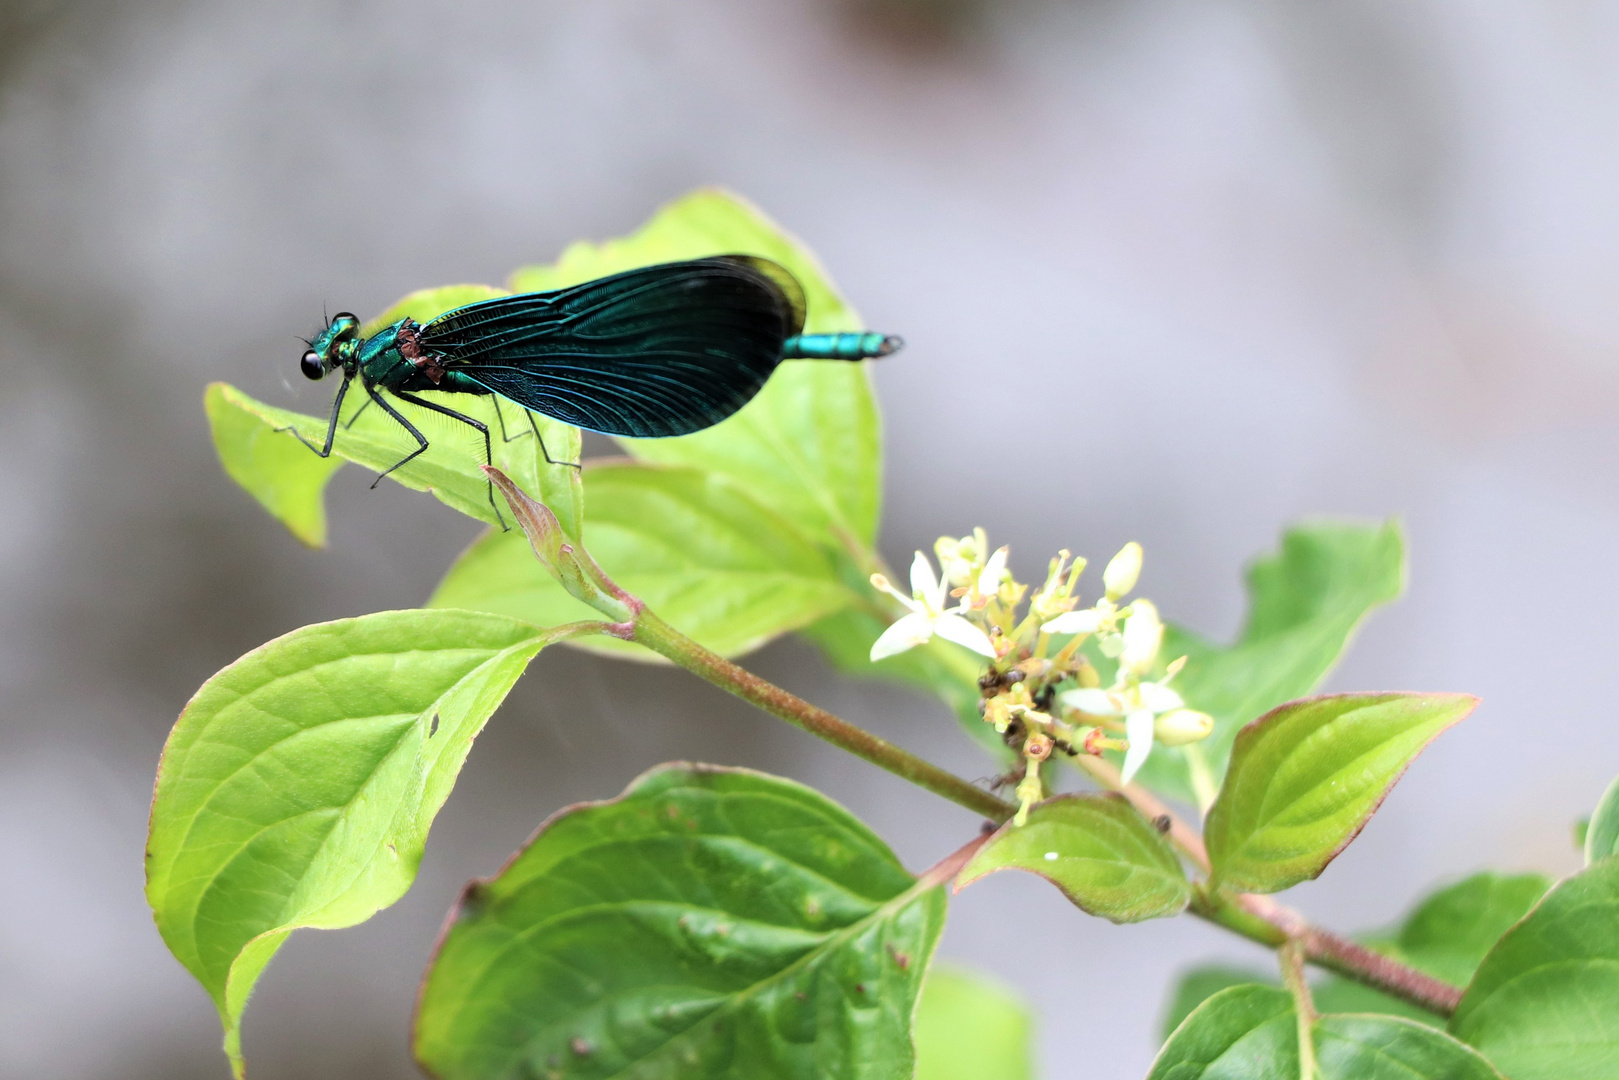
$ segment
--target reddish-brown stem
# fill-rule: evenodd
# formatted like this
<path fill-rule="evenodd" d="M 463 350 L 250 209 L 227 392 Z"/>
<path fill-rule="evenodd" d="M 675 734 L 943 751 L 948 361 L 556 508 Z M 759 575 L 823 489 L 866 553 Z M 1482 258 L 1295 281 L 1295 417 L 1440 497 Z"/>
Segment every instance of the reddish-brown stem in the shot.
<path fill-rule="evenodd" d="M 999 823 L 1014 815 L 1016 807 L 967 781 L 768 682 L 680 634 L 648 609 L 639 611 L 634 621 L 634 640 L 731 693 L 788 722 L 924 788 Z"/>
<path fill-rule="evenodd" d="M 1338 935 L 1309 923 L 1300 913 L 1268 897 L 1255 894 L 1235 894 L 1231 900 L 1247 913 L 1276 928 L 1281 935 L 1301 942 L 1310 961 L 1317 965 L 1445 1017 L 1453 1014 L 1463 994 L 1460 989 Z"/>
<path fill-rule="evenodd" d="M 1200 891 L 1191 908 L 1192 913 L 1263 944 L 1279 947 L 1295 939 L 1309 962 L 1448 1018 L 1453 1013 L 1461 997 L 1461 990 L 1331 932 L 1312 925 L 1300 913 L 1264 895 Z M 1154 794 L 1135 784 L 1122 784 L 1119 768 L 1103 758 L 1084 754 L 1072 760 L 1105 787 L 1121 792 L 1148 819 L 1169 821 L 1168 837 L 1194 865 L 1207 874 L 1211 868 L 1206 847 L 1197 832 Z"/>

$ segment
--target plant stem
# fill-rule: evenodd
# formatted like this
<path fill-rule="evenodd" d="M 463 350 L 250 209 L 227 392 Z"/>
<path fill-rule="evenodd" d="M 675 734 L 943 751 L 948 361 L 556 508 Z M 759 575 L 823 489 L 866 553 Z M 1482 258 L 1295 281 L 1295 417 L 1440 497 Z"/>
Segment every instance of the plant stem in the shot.
<path fill-rule="evenodd" d="M 1453 1014 L 1461 998 L 1462 990 L 1311 923 L 1302 914 L 1263 895 L 1197 888 L 1190 910 L 1199 916 L 1265 945 L 1279 947 L 1291 940 L 1298 942 L 1308 962 L 1446 1018 Z"/>
<path fill-rule="evenodd" d="M 1313 1027 L 1318 1016 L 1304 972 L 1305 950 L 1300 939 L 1290 939 L 1279 951 L 1280 966 L 1284 983 L 1292 995 L 1295 1003 L 1300 1080 L 1316 1080 L 1317 1072 L 1313 1039 Z"/>
<path fill-rule="evenodd" d="M 1190 910 L 1196 915 L 1266 946 L 1280 947 L 1291 939 L 1299 941 L 1307 961 L 1446 1018 L 1453 1013 L 1461 997 L 1461 990 L 1308 922 L 1302 914 L 1266 896 L 1197 889 Z M 1071 760 L 1108 789 L 1122 792 L 1146 818 L 1169 821 L 1168 837 L 1194 865 L 1207 874 L 1211 865 L 1202 838 L 1157 796 L 1135 784 L 1121 784 L 1119 769 L 1104 758 L 1082 755 Z"/>
<path fill-rule="evenodd" d="M 642 610 L 635 616 L 632 639 L 725 690 L 798 727 L 922 787 L 999 823 L 1011 817 L 1017 808 L 969 782 L 782 689 L 685 637 L 650 610 Z"/>

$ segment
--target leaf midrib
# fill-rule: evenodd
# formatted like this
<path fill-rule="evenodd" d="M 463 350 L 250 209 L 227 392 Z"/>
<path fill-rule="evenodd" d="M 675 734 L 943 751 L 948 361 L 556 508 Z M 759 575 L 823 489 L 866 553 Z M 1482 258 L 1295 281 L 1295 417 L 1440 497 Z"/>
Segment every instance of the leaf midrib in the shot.
<path fill-rule="evenodd" d="M 1387 739 L 1342 764 L 1338 768 L 1304 790 L 1291 796 L 1287 803 L 1273 808 L 1269 806 L 1270 798 L 1262 799 L 1252 824 L 1239 847 L 1231 851 L 1227 861 L 1246 856 L 1256 837 L 1273 827 L 1275 822 L 1285 811 L 1303 801 L 1352 769 L 1360 763 L 1386 749 L 1395 739 Z M 1316 825 L 1332 816 L 1328 815 L 1296 826 L 1300 828 Z M 1408 728 L 1398 734 L 1409 735 L 1414 729 Z M 1347 713 L 1335 718 L 1334 722 L 1351 714 Z M 1289 755 L 1297 750 L 1297 745 L 1288 751 Z M 1384 788 L 1399 778 L 1397 774 Z M 1364 789 L 1356 798 L 1364 797 Z M 1278 860 L 1267 860 L 1268 864 Z"/>

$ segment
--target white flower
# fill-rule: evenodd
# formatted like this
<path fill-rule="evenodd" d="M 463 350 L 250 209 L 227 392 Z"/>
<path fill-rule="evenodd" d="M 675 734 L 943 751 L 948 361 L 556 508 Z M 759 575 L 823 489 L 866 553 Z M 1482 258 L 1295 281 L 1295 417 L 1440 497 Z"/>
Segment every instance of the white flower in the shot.
<path fill-rule="evenodd" d="M 871 580 L 875 587 L 893 596 L 910 610 L 892 625 L 873 644 L 869 656 L 873 662 L 895 655 L 927 642 L 936 634 L 991 659 L 996 657 L 994 646 L 984 632 L 959 614 L 962 608 L 946 609 L 946 585 L 935 576 L 932 566 L 924 555 L 918 550 L 911 568 L 912 596 L 908 597 L 898 591 L 881 575 L 873 575 Z"/>
<path fill-rule="evenodd" d="M 1158 718 L 1167 714 L 1175 718 L 1168 726 L 1166 744 L 1173 745 L 1194 741 L 1202 735 L 1185 738 L 1179 737 L 1198 724 L 1191 710 L 1187 710 L 1181 696 L 1163 682 L 1127 682 L 1112 689 L 1084 688 L 1069 690 L 1059 695 L 1058 700 L 1063 706 L 1099 718 L 1123 718 L 1126 735 L 1129 741 L 1121 776 L 1122 782 L 1129 783 L 1148 758 L 1154 744 Z M 1124 648 L 1130 649 L 1128 622 Z M 1207 725 L 1212 731 L 1212 719 Z M 1156 611 L 1151 618 L 1156 622 Z"/>

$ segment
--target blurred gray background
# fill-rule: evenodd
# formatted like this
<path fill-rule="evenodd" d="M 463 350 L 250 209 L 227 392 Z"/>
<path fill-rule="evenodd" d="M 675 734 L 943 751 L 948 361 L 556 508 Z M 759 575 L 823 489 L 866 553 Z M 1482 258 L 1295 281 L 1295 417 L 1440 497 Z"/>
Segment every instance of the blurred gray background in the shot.
<path fill-rule="evenodd" d="M 1030 576 L 1059 545 L 1102 559 L 1132 537 L 1148 550 L 1143 589 L 1172 617 L 1221 637 L 1240 624 L 1239 567 L 1301 514 L 1402 515 L 1412 544 L 1410 596 L 1369 624 L 1333 686 L 1477 691 L 1486 704 L 1423 757 L 1354 848 L 1293 900 L 1331 926 L 1363 929 L 1397 916 L 1420 890 L 1484 866 L 1565 871 L 1576 865 L 1568 828 L 1619 768 L 1610 665 L 1619 643 L 1619 487 L 1619 3 L 1581 0 L 947 2 L 851 0 L 520 3 L 0 0 L 0 885 L 0 1074 L 11 1078 L 225 1076 L 212 1006 L 159 942 L 140 893 L 145 810 L 161 741 L 188 696 L 210 673 L 268 638 L 310 621 L 418 604 L 477 527 L 436 503 L 346 469 L 333 484 L 331 550 L 304 551 L 219 472 L 200 407 L 204 383 L 225 378 L 268 400 L 319 410 L 331 387 L 301 384 L 295 358 L 325 309 L 373 313 L 408 289 L 460 280 L 493 282 L 577 238 L 619 235 L 689 187 L 720 182 L 746 194 L 815 247 L 872 325 L 905 333 L 911 347 L 876 373 L 888 425 L 888 557 L 983 523 Z M 492 871 L 546 814 L 570 800 L 611 796 L 644 767 L 675 756 L 760 767 L 815 783 L 864 816 L 919 868 L 974 831 L 977 821 L 670 670 L 631 669 L 557 649 L 541 658 L 478 743 L 409 897 L 362 928 L 297 935 L 269 970 L 246 1021 L 254 1077 L 412 1077 L 404 1039 L 415 984 L 441 916 L 464 879 Z M 998 973 L 1038 1006 L 1046 1076 L 1136 1078 L 1146 1070 L 1168 978 L 1193 959 L 1264 957 L 1191 919 L 1121 929 L 1079 916 L 1042 882 L 1001 874 L 957 898 L 941 952 Z M 754 658 L 767 675 L 970 776 L 987 771 L 941 708 L 901 691 L 834 680 L 807 647 L 784 642 Z"/>

